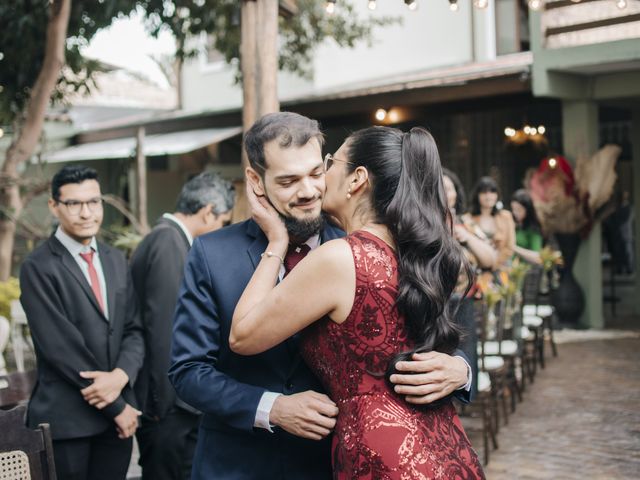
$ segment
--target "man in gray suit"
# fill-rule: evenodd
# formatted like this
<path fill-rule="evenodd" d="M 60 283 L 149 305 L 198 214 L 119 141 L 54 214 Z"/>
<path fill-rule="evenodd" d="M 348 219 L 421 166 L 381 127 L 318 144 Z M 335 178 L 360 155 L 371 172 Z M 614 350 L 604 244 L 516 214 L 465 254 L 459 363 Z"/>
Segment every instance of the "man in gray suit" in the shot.
<path fill-rule="evenodd" d="M 37 368 L 37 382 L 28 407 L 28 426 L 35 427 L 41 423 L 50 423 L 52 434 L 57 477 L 66 480 L 116 480 L 125 478 L 132 450 L 132 438 L 137 426 L 139 412 L 135 407 L 135 400 L 132 388 L 143 360 L 144 346 L 134 293 L 127 263 L 123 253 L 95 240 L 103 219 L 102 195 L 95 170 L 79 166 L 65 166 L 53 177 L 49 205 L 50 211 L 59 221 L 59 226 L 54 234 L 27 257 L 20 271 L 21 301 L 26 313 L 36 352 Z"/>
<path fill-rule="evenodd" d="M 163 215 L 135 251 L 131 261 L 131 270 L 135 289 L 138 295 L 145 339 L 146 357 L 135 389 L 143 415 L 141 425 L 136 434 L 140 449 L 140 463 L 144 480 L 180 480 L 190 478 L 191 467 L 200 417 L 199 412 L 177 398 L 175 391 L 167 376 L 169 366 L 171 337 L 173 318 L 186 257 L 194 238 L 205 233 L 219 229 L 230 221 L 234 198 L 233 186 L 227 181 L 212 173 L 202 173 L 185 184 L 178 199 L 175 213 Z"/>

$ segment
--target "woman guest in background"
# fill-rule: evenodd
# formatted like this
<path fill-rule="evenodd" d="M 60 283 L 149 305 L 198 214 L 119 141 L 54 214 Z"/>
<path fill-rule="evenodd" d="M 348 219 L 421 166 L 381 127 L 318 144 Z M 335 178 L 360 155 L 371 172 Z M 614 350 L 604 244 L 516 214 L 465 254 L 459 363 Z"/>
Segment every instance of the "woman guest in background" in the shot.
<path fill-rule="evenodd" d="M 486 236 L 474 224 L 469 222 L 470 218 L 461 214 L 466 210 L 464 190 L 458 176 L 450 170 L 443 168 L 443 183 L 448 205 L 452 214 L 453 222 L 454 234 L 456 238 L 463 247 L 466 255 L 472 264 L 484 269 L 488 269 L 492 268 L 496 261 L 497 255 L 496 251 L 487 240 Z"/>
<path fill-rule="evenodd" d="M 464 190 L 458 176 L 450 170 L 443 168 L 443 183 L 449 209 L 452 214 L 454 235 L 463 248 L 464 254 L 471 265 L 477 270 L 492 269 L 497 257 L 497 253 L 483 233 L 472 221 L 469 216 L 459 215 L 466 210 Z M 472 391 L 474 395 L 477 391 L 478 366 L 477 361 L 477 341 L 476 324 L 473 312 L 473 290 L 466 295 L 467 285 L 466 279 L 462 274 L 455 291 L 452 306 L 455 312 L 455 322 L 462 329 L 464 334 L 461 341 L 461 348 L 469 357 L 473 371 Z"/>
<path fill-rule="evenodd" d="M 515 226 L 513 218 L 509 211 L 497 208 L 498 198 L 498 185 L 493 178 L 486 176 L 480 179 L 475 186 L 472 194 L 471 217 L 490 241 L 497 252 L 496 260 L 493 266 L 493 270 L 498 270 L 506 265 L 513 255 L 515 246 Z"/>
<path fill-rule="evenodd" d="M 333 437 L 332 455 L 334 478 L 344 480 L 358 478 L 451 478 L 470 479 L 485 478 L 476 454 L 471 447 L 450 399 L 428 409 L 412 407 L 394 392 L 387 381 L 395 358 L 408 358 L 416 351 L 453 352 L 458 343 L 458 332 L 450 320 L 448 304 L 465 259 L 451 232 L 451 220 L 445 197 L 439 156 L 434 140 L 425 129 L 415 128 L 406 133 L 386 127 L 373 127 L 353 133 L 333 156 L 328 155 L 325 160 L 327 190 L 322 208 L 349 234 L 346 238 L 327 242 L 308 254 L 279 284 L 275 285 L 289 241 L 287 231 L 273 208 L 261 197 L 256 197 L 249 183 L 247 191 L 254 217 L 269 239 L 268 249 L 235 309 L 229 343 L 234 351 L 249 355 L 264 351 L 304 329 L 300 346 L 304 359 L 326 386 L 332 399 L 338 404 L 339 414 Z"/>
<path fill-rule="evenodd" d="M 519 189 L 512 195 L 511 202 L 511 210 L 516 226 L 516 239 L 515 254 L 530 263 L 538 264 L 541 262 L 539 253 L 543 246 L 543 239 L 541 231 L 541 227 L 536 214 L 531 197 L 527 191 L 523 189 Z"/>

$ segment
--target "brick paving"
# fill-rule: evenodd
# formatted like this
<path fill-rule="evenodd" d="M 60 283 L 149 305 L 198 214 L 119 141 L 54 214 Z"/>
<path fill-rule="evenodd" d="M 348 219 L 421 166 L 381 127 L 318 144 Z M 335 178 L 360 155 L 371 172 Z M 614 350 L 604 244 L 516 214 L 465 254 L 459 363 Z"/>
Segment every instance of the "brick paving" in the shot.
<path fill-rule="evenodd" d="M 518 404 L 516 412 L 510 415 L 509 424 L 501 427 L 498 435 L 499 449 L 491 452 L 490 464 L 484 469 L 489 480 L 578 479 L 640 479 L 640 337 L 631 338 L 584 341 L 559 345 L 559 357 L 549 359 L 546 370 L 538 371 L 535 383 L 527 389 L 523 402 Z M 472 434 L 470 439 L 481 456 L 482 444 L 480 435 Z"/>

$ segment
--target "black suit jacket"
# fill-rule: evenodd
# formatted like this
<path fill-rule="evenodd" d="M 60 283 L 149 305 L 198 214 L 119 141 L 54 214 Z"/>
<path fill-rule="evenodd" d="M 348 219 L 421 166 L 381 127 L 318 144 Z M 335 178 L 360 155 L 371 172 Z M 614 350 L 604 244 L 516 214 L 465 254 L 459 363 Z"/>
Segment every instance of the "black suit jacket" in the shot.
<path fill-rule="evenodd" d="M 41 423 L 50 423 L 53 439 L 79 438 L 98 434 L 115 425 L 113 419 L 122 412 L 126 403 L 136 406 L 132 387 L 143 360 L 144 346 L 135 297 L 126 261 L 122 253 L 102 243 L 97 244 L 106 283 L 109 320 L 104 316 L 90 287 L 79 266 L 65 247 L 53 236 L 29 255 L 23 264 L 20 271 L 21 302 L 26 313 L 36 352 L 37 364 L 37 382 L 29 403 L 27 424 L 32 428 Z M 129 375 L 129 383 L 114 402 L 101 410 L 89 405 L 79 392 L 92 382 L 79 376 L 80 371 L 110 371 L 118 366 Z"/>
<path fill-rule="evenodd" d="M 167 376 L 170 360 L 170 350 L 173 320 L 179 290 L 182 280 L 185 262 L 190 246 L 186 235 L 176 223 L 168 219 L 161 218 L 153 229 L 137 247 L 131 260 L 131 270 L 134 287 L 138 297 L 145 341 L 145 359 L 135 389 L 140 407 L 145 414 L 151 417 L 163 417 L 176 405 L 191 411 L 196 411 L 179 400 Z"/>

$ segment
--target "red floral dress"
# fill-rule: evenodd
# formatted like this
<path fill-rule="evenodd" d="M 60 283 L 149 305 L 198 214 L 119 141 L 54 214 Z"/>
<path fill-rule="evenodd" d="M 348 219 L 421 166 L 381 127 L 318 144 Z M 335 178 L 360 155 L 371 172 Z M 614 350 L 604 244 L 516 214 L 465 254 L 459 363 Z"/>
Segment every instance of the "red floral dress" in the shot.
<path fill-rule="evenodd" d="M 394 306 L 398 291 L 397 261 L 394 252 L 387 244 L 368 232 L 360 231 L 345 237 L 353 252 L 356 271 L 356 290 L 353 308 L 345 323 L 337 324 L 326 317 L 304 330 L 301 340 L 301 350 L 304 359 L 324 384 L 331 397 L 338 405 L 340 411 L 333 437 L 332 450 L 334 479 L 412 479 L 476 479 L 485 477 L 475 452 L 472 448 L 451 402 L 429 409 L 414 407 L 405 402 L 386 385 L 384 375 L 389 361 L 396 353 L 408 350 L 411 346 L 406 333 L 404 320 Z"/>

